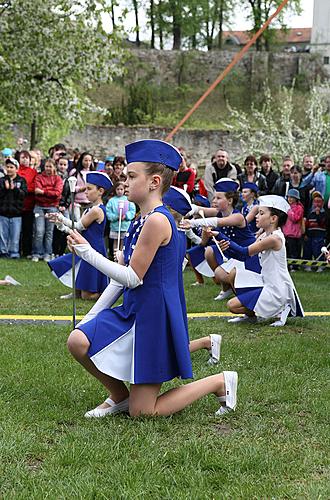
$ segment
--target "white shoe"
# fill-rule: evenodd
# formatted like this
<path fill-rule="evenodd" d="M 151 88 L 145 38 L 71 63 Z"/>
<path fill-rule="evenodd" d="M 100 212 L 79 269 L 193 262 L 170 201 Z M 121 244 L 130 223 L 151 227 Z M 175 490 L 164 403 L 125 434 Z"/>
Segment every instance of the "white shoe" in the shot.
<path fill-rule="evenodd" d="M 232 290 L 231 289 L 226 291 L 222 291 L 213 299 L 216 300 L 224 300 L 233 294 Z"/>
<path fill-rule="evenodd" d="M 197 282 L 195 282 L 190 285 L 196 287 L 199 286 L 204 286 L 204 283 L 200 283 L 196 281 Z"/>
<path fill-rule="evenodd" d="M 31 259 L 32 262 L 38 262 L 39 260 L 39 258 L 35 256 L 34 255 Z"/>
<path fill-rule="evenodd" d="M 53 259 L 52 258 L 50 255 L 46 255 L 47 256 L 44 256 L 43 260 L 45 261 L 43 262 L 48 262 Z"/>
<path fill-rule="evenodd" d="M 321 273 L 326 269 L 323 267 L 319 267 L 316 271 L 316 273 Z"/>
<path fill-rule="evenodd" d="M 60 299 L 72 299 L 73 297 L 73 293 L 68 293 L 70 294 L 62 295 L 61 294 Z"/>
<path fill-rule="evenodd" d="M 243 322 L 256 323 L 258 322 L 258 318 L 255 316 L 251 316 L 243 315 L 245 316 L 241 316 L 229 319 L 227 322 L 230 323 L 238 323 Z"/>
<path fill-rule="evenodd" d="M 12 285 L 17 286 L 17 285 L 21 285 L 22 284 L 9 275 L 8 275 L 6 276 L 5 277 L 5 281 L 6 281 Z"/>
<path fill-rule="evenodd" d="M 210 356 L 208 363 L 210 365 L 214 365 L 218 363 L 220 359 L 222 336 L 217 334 L 212 334 L 210 335 L 211 341 L 211 349 L 209 350 Z"/>
<path fill-rule="evenodd" d="M 101 418 L 107 415 L 111 414 L 113 415 L 119 413 L 128 412 L 129 406 L 129 398 L 126 399 L 121 402 L 116 404 L 114 401 L 109 398 L 105 399 L 105 403 L 109 404 L 109 408 L 96 408 L 85 413 L 84 417 L 89 418 Z"/>
<path fill-rule="evenodd" d="M 237 372 L 233 371 L 225 371 L 223 372 L 225 384 L 225 396 L 221 396 L 218 398 L 220 403 L 224 403 L 220 407 L 215 414 L 216 416 L 220 416 L 230 411 L 234 411 L 236 407 L 237 403 L 237 394 L 238 376 Z"/>

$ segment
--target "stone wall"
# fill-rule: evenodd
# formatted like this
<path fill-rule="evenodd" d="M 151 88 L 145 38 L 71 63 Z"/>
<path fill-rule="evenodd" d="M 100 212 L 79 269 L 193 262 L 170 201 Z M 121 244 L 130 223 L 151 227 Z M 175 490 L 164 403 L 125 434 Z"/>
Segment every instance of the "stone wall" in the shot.
<path fill-rule="evenodd" d="M 153 83 L 160 85 L 173 84 L 177 85 L 188 84 L 211 84 L 233 59 L 235 52 L 231 51 L 195 51 L 149 50 L 137 49 L 131 51 L 131 57 L 128 62 L 129 74 L 134 75 L 134 79 L 138 80 L 144 78 Z M 317 54 L 301 53 L 269 52 L 262 52 L 250 51 L 238 62 L 233 71 L 240 74 L 254 85 L 254 81 L 265 81 L 267 76 L 273 85 L 291 85 L 294 78 L 300 76 L 306 79 L 309 84 L 318 77 L 325 78 L 326 74 L 324 70 L 323 58 Z"/>
<path fill-rule="evenodd" d="M 164 140 L 171 130 L 159 127 L 125 127 L 103 126 L 86 126 L 84 129 L 72 131 L 67 137 L 63 138 L 63 142 L 70 148 L 77 148 L 81 151 L 87 150 L 91 152 L 100 160 L 110 154 L 124 154 L 124 147 L 127 143 L 146 138 L 157 139 Z M 212 130 L 205 131 L 182 129 L 175 135 L 173 143 L 177 146 L 181 146 L 189 152 L 192 158 L 201 164 L 205 164 L 213 153 L 220 147 L 224 147 L 234 159 L 240 152 L 240 148 L 239 141 L 228 132 L 224 131 Z"/>

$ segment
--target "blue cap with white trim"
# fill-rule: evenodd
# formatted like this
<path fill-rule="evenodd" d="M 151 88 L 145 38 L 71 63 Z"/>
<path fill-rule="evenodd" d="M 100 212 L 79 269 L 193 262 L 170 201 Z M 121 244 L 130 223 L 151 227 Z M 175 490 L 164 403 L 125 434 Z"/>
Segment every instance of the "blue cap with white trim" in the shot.
<path fill-rule="evenodd" d="M 113 184 L 112 182 L 106 173 L 97 171 L 91 171 L 93 172 L 88 172 L 86 175 L 86 181 L 87 183 L 96 185 L 96 186 L 104 188 L 106 190 L 108 190 L 112 188 Z"/>

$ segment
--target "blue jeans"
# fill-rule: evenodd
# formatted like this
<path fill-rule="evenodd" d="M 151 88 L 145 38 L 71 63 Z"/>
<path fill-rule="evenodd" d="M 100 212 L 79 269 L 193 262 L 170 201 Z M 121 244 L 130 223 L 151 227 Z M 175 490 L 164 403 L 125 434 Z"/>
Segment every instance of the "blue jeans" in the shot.
<path fill-rule="evenodd" d="M 8 256 L 12 258 L 20 258 L 19 250 L 20 236 L 21 230 L 22 218 L 18 217 L 8 218 L 9 217 L 0 216 L 0 255 Z"/>
<path fill-rule="evenodd" d="M 315 259 L 321 255 L 321 249 L 325 244 L 325 235 L 323 236 L 318 236 L 310 237 L 310 236 L 304 241 L 303 258 L 303 259 L 310 260 L 313 258 Z M 324 256 L 322 256 L 319 260 L 323 261 L 324 260 Z"/>
<path fill-rule="evenodd" d="M 50 256 L 52 253 L 52 244 L 54 227 L 54 223 L 52 223 L 47 219 L 45 218 L 45 214 L 57 212 L 57 207 L 45 207 L 35 206 L 34 211 L 35 220 L 34 224 L 33 243 L 33 256 L 40 257 Z"/>

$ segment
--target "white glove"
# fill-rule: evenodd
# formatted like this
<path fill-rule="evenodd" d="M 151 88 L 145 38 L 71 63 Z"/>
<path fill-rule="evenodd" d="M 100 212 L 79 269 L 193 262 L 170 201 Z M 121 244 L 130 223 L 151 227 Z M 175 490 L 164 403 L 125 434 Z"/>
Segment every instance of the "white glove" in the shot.
<path fill-rule="evenodd" d="M 199 245 L 201 243 L 202 239 L 201 237 L 195 234 L 192 230 L 193 229 L 189 229 L 185 231 L 186 235 L 194 244 Z"/>
<path fill-rule="evenodd" d="M 186 216 L 191 216 L 195 215 L 199 213 L 199 209 L 200 210 L 203 208 L 199 206 L 198 206 L 195 204 L 191 204 L 192 208 L 192 210 L 187 213 Z"/>
<path fill-rule="evenodd" d="M 218 227 L 218 218 L 216 217 L 211 217 L 207 218 L 193 219 L 189 221 L 192 228 L 193 227 Z"/>
<path fill-rule="evenodd" d="M 72 229 L 72 221 L 68 218 L 64 217 L 63 214 L 59 214 L 58 217 L 58 221 L 64 225 L 70 228 L 71 231 Z M 75 222 L 74 223 L 74 229 L 78 230 L 80 232 L 86 230 L 80 219 L 79 221 Z"/>
<path fill-rule="evenodd" d="M 59 231 L 63 232 L 67 234 L 70 234 L 71 230 L 70 228 L 66 226 L 62 223 L 60 222 L 56 222 L 55 225 Z"/>
<path fill-rule="evenodd" d="M 112 279 L 109 284 L 97 301 L 90 310 L 84 317 L 76 326 L 76 328 L 91 320 L 97 316 L 99 312 L 109 308 L 116 302 L 122 293 L 124 287 L 119 283 Z"/>
<path fill-rule="evenodd" d="M 135 288 L 144 282 L 137 275 L 131 266 L 125 266 L 111 261 L 96 251 L 88 244 L 79 244 L 73 246 L 75 253 L 84 260 L 104 274 L 115 280 L 121 284 L 129 288 Z"/>

